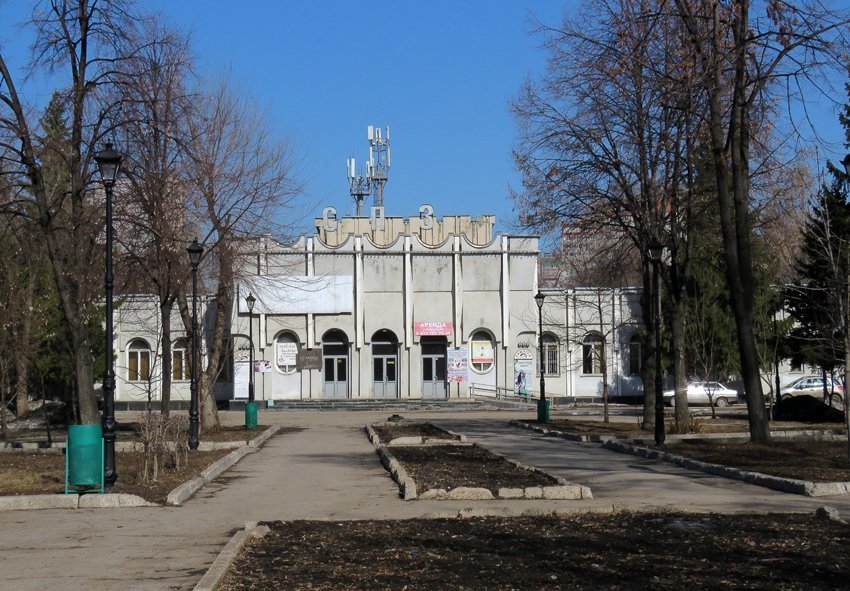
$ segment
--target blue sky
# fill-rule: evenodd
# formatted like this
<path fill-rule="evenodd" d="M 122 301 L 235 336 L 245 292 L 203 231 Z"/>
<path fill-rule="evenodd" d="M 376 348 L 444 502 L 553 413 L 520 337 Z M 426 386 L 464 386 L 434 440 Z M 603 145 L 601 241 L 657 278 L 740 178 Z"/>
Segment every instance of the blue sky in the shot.
<path fill-rule="evenodd" d="M 392 166 L 385 194 L 386 215 L 416 216 L 420 203 L 432 203 L 438 216 L 455 213 L 496 214 L 500 229 L 507 230 L 515 216 L 508 194 L 508 186 L 520 186 L 510 155 L 516 128 L 508 106 L 526 75 L 541 72 L 546 62 L 537 37 L 528 34 L 532 17 L 549 24 L 560 22 L 565 9 L 574 10 L 577 3 L 552 0 L 431 0 L 427 2 L 383 1 L 355 2 L 336 0 L 297 1 L 250 0 L 239 3 L 220 0 L 140 0 L 140 7 L 164 13 L 173 24 L 192 33 L 199 71 L 209 79 L 228 71 L 268 115 L 273 126 L 289 140 L 306 184 L 308 201 L 318 206 L 306 215 L 320 215 L 322 205 L 333 205 L 340 214 L 352 212 L 344 161 L 353 154 L 360 164 L 368 154 L 366 127 L 372 125 L 391 128 Z M 31 3 L 24 0 L 0 0 L 0 33 L 8 59 L 25 59 L 20 36 L 11 25 L 26 18 Z M 815 123 L 819 132 L 839 150 L 840 137 L 832 104 L 815 108 Z"/>

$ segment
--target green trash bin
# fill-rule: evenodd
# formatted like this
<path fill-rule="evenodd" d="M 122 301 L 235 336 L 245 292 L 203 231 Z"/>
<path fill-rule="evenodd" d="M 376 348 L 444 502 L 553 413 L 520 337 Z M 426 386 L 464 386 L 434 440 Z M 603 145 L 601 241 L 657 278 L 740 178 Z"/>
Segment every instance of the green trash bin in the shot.
<path fill-rule="evenodd" d="M 247 402 L 245 408 L 245 427 L 248 429 L 253 429 L 257 427 L 258 411 L 258 406 L 256 402 Z"/>
<path fill-rule="evenodd" d="M 99 424 L 69 425 L 66 446 L 66 474 L 65 493 L 73 492 L 73 487 L 88 487 L 99 485 L 99 489 L 94 490 L 104 491 L 104 444 L 102 434 L 102 426 Z"/>

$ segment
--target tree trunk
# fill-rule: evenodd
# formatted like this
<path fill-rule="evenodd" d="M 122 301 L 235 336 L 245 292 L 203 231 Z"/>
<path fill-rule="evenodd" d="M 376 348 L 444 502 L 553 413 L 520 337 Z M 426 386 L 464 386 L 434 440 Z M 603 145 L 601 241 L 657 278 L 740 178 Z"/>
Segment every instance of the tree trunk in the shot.
<path fill-rule="evenodd" d="M 100 422 L 100 417 L 95 396 L 93 384 L 93 362 L 90 347 L 86 338 L 86 344 L 75 346 L 74 351 L 74 363 L 79 409 L 79 420 L 81 424 L 96 424 Z M 111 347 L 109 353 L 112 354 Z"/>
<path fill-rule="evenodd" d="M 173 306 L 172 301 L 160 302 L 160 317 L 162 325 L 162 337 L 161 341 L 162 359 L 161 405 L 161 415 L 168 416 L 170 412 L 171 389 L 172 383 L 172 351 L 171 328 L 171 314 Z M 182 363 L 186 363 L 185 357 Z"/>
<path fill-rule="evenodd" d="M 687 394 L 687 376 L 685 354 L 685 302 L 683 298 L 673 297 L 671 311 L 671 330 L 673 361 L 673 371 L 675 395 L 675 420 L 680 433 L 688 432 L 690 421 Z"/>
<path fill-rule="evenodd" d="M 712 48 L 707 65 L 707 77 L 705 85 L 708 96 L 709 116 L 708 120 L 726 266 L 726 276 L 736 322 L 742 375 L 747 400 L 750 437 L 753 442 L 764 443 L 770 440 L 769 429 L 761 386 L 756 344 L 752 321 L 754 290 L 749 214 L 748 154 L 749 136 L 746 99 L 747 49 L 748 19 L 749 3 L 745 0 L 739 0 L 736 20 L 733 24 L 735 39 L 735 53 L 733 99 L 727 137 L 724 122 L 725 112 L 722 102 L 726 88 L 720 56 L 729 41 L 724 37 L 718 3 L 714 8 Z M 729 166 L 727 158 L 731 159 L 731 187 Z"/>
<path fill-rule="evenodd" d="M 644 263 L 642 267 L 643 288 L 641 296 L 641 303 L 643 322 L 645 329 L 642 345 L 642 354 L 641 375 L 643 384 L 644 396 L 642 430 L 653 432 L 655 425 L 655 367 L 656 363 L 655 348 L 655 326 L 653 310 L 653 286 L 652 273 L 648 264 Z"/>
<path fill-rule="evenodd" d="M 36 280 L 35 276 L 36 270 L 31 268 L 28 274 L 23 311 L 20 317 L 20 332 L 17 336 L 14 352 L 17 381 L 16 382 L 16 415 L 21 418 L 29 411 L 29 366 L 31 346 L 32 322 L 32 311 L 33 297 Z"/>

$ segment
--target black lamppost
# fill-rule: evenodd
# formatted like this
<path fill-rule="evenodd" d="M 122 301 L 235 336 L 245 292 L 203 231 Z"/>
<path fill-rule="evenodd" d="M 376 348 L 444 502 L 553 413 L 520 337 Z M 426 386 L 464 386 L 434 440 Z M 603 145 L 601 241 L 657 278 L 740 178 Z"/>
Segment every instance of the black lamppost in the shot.
<path fill-rule="evenodd" d="M 848 370 L 847 364 L 845 363 L 844 387 L 843 398 L 843 408 L 845 416 L 845 426 L 850 434 L 850 399 L 848 399 L 848 393 L 850 393 L 850 385 L 847 374 Z M 850 273 L 848 273 L 847 304 L 847 312 L 848 316 L 845 322 L 845 348 L 846 350 L 848 341 L 847 333 L 850 329 Z M 842 163 L 845 174 L 845 181 L 850 187 L 850 152 L 843 158 Z M 848 457 L 850 457 L 850 438 L 848 438 Z M 845 350 L 845 362 L 847 353 Z"/>
<path fill-rule="evenodd" d="M 195 238 L 187 249 L 192 270 L 192 337 L 191 368 L 189 423 L 189 450 L 197 451 L 199 444 L 199 411 L 198 388 L 198 329 L 196 300 L 197 302 L 197 269 L 205 248 Z"/>
<path fill-rule="evenodd" d="M 538 309 L 539 331 L 539 345 L 540 367 L 540 397 L 538 401 L 537 417 L 538 423 L 548 423 L 549 419 L 549 410 L 545 394 L 545 365 L 543 345 L 542 310 L 545 297 L 541 290 L 534 297 Z"/>
<path fill-rule="evenodd" d="M 655 335 L 655 444 L 662 445 L 665 441 L 664 413 L 661 362 L 661 310 L 660 287 L 660 274 L 659 270 L 664 249 L 661 243 L 654 241 L 648 245 L 648 254 L 653 266 L 653 300 Z"/>
<path fill-rule="evenodd" d="M 118 175 L 122 158 L 122 154 L 114 150 L 108 142 L 104 148 L 94 156 L 105 191 L 106 207 L 106 260 L 105 283 L 106 298 L 105 373 L 103 383 L 104 404 L 102 418 L 102 424 L 104 443 L 104 477 L 106 485 L 113 486 L 117 479 L 117 473 L 115 463 L 115 406 L 114 402 L 115 382 L 113 351 L 114 330 L 113 325 L 113 274 L 112 251 L 112 191 Z"/>
<path fill-rule="evenodd" d="M 255 421 L 251 419 L 256 416 L 254 403 L 255 399 L 254 392 L 254 354 L 253 331 L 253 310 L 256 299 L 251 292 L 246 298 L 246 302 L 249 314 L 249 376 L 248 399 L 248 404 L 246 404 L 246 428 L 253 428 Z"/>

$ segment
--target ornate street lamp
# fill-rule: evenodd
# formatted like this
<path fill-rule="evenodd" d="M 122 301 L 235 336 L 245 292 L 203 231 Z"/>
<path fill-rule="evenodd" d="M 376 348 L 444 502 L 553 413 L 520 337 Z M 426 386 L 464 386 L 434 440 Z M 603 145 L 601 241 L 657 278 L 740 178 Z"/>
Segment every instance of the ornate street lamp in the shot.
<path fill-rule="evenodd" d="M 195 238 L 187 249 L 192 271 L 192 336 L 190 398 L 189 419 L 189 450 L 197 451 L 199 444 L 199 412 L 198 389 L 198 330 L 196 302 L 197 298 L 197 269 L 205 248 Z"/>
<path fill-rule="evenodd" d="M 647 245 L 648 255 L 653 266 L 653 299 L 655 334 L 655 444 L 662 445 L 665 441 L 664 410 L 663 403 L 661 361 L 661 310 L 660 287 L 660 274 L 659 270 L 664 249 L 663 244 L 654 241 Z"/>
<path fill-rule="evenodd" d="M 256 299 L 251 292 L 246 298 L 246 300 L 249 316 L 249 372 L 248 403 L 246 404 L 245 419 L 245 426 L 250 429 L 256 426 L 256 409 L 254 393 L 254 354 L 253 331 L 253 310 Z"/>
<path fill-rule="evenodd" d="M 539 381 L 540 391 L 540 397 L 538 401 L 537 416 L 538 423 L 548 423 L 549 419 L 549 408 L 546 400 L 545 391 L 545 363 L 543 345 L 542 310 L 545 297 L 541 290 L 534 297 L 538 310 L 539 332 L 540 377 Z"/>
<path fill-rule="evenodd" d="M 104 148 L 94 156 L 105 191 L 106 204 L 106 268 L 105 275 L 106 309 L 105 372 L 103 384 L 104 406 L 103 405 L 102 423 L 104 443 L 104 482 L 111 487 L 115 484 L 117 477 L 115 462 L 115 406 L 114 402 L 115 384 L 115 377 L 113 353 L 114 332 L 113 323 L 113 279 L 112 244 L 112 193 L 120 168 L 122 154 L 114 150 L 108 142 Z"/>

